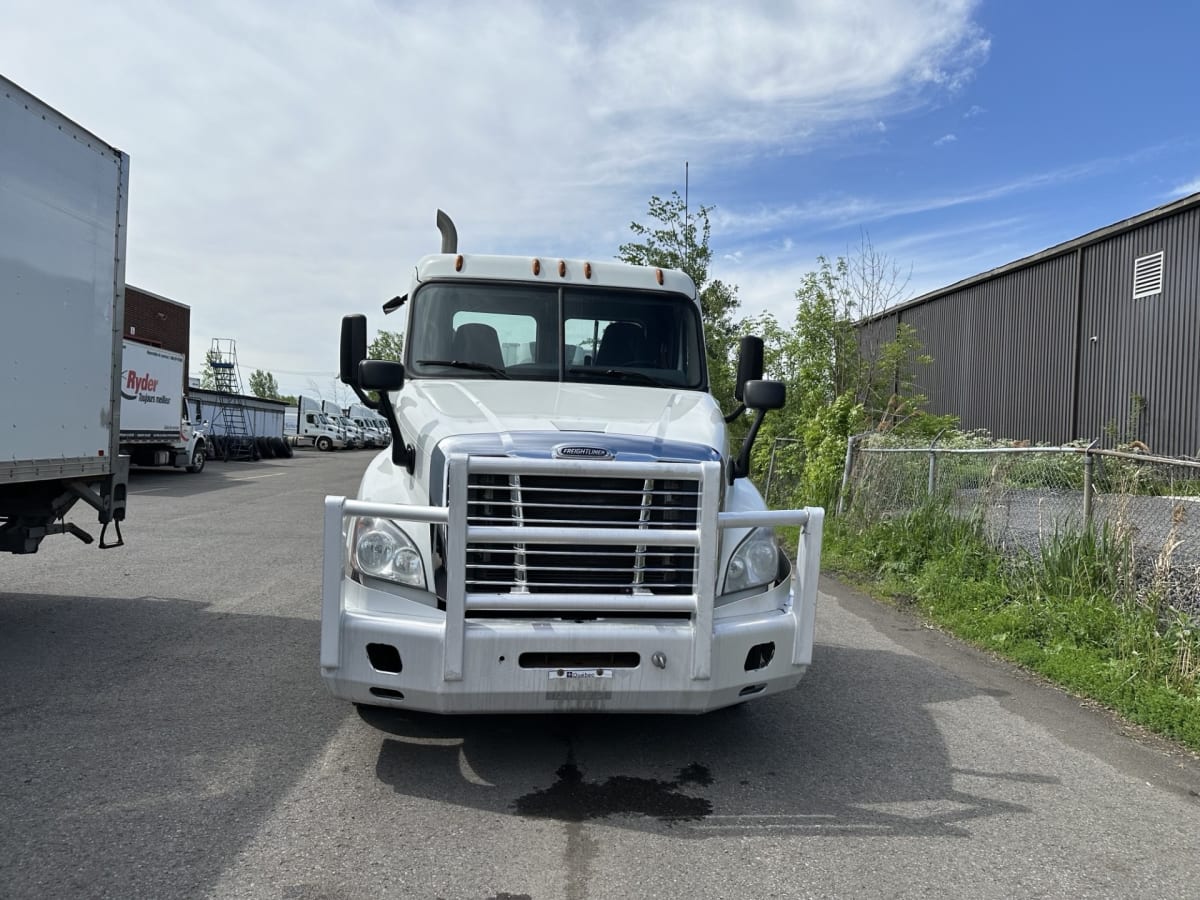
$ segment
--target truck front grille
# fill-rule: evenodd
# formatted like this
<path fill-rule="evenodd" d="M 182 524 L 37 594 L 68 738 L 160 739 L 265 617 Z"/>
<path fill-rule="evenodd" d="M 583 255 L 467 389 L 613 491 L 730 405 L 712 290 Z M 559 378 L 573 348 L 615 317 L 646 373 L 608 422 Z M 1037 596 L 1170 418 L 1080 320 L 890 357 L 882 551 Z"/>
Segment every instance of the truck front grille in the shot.
<path fill-rule="evenodd" d="M 472 473 L 468 481 L 468 526 L 558 527 L 563 533 L 561 544 L 467 544 L 467 589 L 471 592 L 498 593 L 557 593 L 690 594 L 694 591 L 695 549 L 683 546 L 588 546 L 578 531 L 586 528 L 697 529 L 699 497 L 699 480 L 543 475 L 507 475 Z"/>

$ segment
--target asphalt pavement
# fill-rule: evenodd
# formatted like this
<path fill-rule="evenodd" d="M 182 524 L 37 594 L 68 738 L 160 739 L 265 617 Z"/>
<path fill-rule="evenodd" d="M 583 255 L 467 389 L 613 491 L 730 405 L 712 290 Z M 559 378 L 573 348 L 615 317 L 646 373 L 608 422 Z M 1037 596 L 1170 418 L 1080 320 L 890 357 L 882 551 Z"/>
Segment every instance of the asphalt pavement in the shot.
<path fill-rule="evenodd" d="M 353 494 L 372 453 L 357 451 L 248 463 L 212 463 L 199 475 L 148 470 L 133 473 L 123 548 L 101 551 L 63 536 L 48 539 L 36 556 L 0 558 L 0 897 L 488 898 L 1039 897 L 1192 897 L 1200 884 L 1200 764 L 1191 756 L 832 581 L 823 583 L 813 667 L 796 691 L 704 716 L 435 717 L 358 709 L 329 697 L 317 673 L 321 502 L 327 493 Z"/>

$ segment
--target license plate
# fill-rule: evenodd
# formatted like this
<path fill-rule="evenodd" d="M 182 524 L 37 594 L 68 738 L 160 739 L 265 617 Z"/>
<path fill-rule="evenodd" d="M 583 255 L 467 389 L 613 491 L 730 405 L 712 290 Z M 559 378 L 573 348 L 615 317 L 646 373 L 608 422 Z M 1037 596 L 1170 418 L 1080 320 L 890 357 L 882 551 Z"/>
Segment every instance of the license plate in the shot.
<path fill-rule="evenodd" d="M 593 669 L 559 669 L 548 672 L 550 681 L 565 680 L 583 680 L 610 679 L 614 676 L 611 669 L 597 668 Z"/>

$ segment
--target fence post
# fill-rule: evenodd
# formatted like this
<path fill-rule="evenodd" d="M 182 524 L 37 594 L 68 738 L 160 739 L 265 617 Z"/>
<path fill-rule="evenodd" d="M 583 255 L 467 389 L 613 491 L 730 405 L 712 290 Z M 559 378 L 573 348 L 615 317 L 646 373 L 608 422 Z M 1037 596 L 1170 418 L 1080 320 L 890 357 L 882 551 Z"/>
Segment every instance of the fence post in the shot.
<path fill-rule="evenodd" d="M 766 505 L 770 509 L 770 492 L 775 461 L 776 450 L 778 446 L 778 439 L 773 441 L 769 461 L 768 471 L 763 494 Z"/>
<path fill-rule="evenodd" d="M 855 435 L 851 435 L 848 439 L 844 465 L 843 475 L 837 501 L 836 510 L 837 515 L 842 515 L 848 490 L 848 486 L 854 458 L 854 449 L 858 442 L 867 436 L 872 432 L 866 432 Z"/>
<path fill-rule="evenodd" d="M 1091 452 L 1097 443 L 1094 439 L 1084 451 L 1083 503 L 1083 512 L 1085 528 L 1090 529 L 1093 521 L 1093 473 L 1094 459 Z"/>
<path fill-rule="evenodd" d="M 945 430 L 945 428 L 936 434 L 930 445 L 929 454 L 929 468 L 927 488 L 927 496 L 931 497 L 935 494 L 937 467 L 936 452 L 935 448 Z"/>

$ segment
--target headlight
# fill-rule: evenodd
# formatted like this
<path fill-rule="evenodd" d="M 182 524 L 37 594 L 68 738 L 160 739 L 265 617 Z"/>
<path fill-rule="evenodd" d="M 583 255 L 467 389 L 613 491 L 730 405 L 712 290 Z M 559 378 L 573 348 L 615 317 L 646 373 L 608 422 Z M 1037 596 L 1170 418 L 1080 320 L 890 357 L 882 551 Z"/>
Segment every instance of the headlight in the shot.
<path fill-rule="evenodd" d="M 776 577 L 778 570 L 778 548 L 773 528 L 761 527 L 753 530 L 741 543 L 732 555 L 726 571 L 723 593 L 730 593 L 769 583 Z"/>
<path fill-rule="evenodd" d="M 368 517 L 356 517 L 354 523 L 351 539 L 353 569 L 365 575 L 423 588 L 426 583 L 423 563 L 419 551 L 408 536 L 388 520 Z"/>

